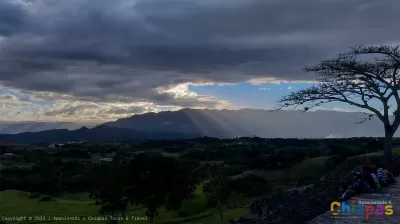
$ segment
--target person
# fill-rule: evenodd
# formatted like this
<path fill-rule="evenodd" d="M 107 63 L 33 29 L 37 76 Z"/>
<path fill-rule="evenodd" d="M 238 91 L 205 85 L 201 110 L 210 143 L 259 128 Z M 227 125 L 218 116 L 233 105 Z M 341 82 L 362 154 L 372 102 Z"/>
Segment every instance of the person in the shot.
<path fill-rule="evenodd" d="M 369 185 L 363 178 L 363 176 L 360 172 L 356 172 L 354 175 L 355 182 L 354 183 L 354 184 L 347 188 L 347 190 L 343 193 L 339 199 L 339 201 L 345 201 L 354 196 L 358 194 L 367 193 L 372 193 L 373 191 L 373 190 Z"/>
<path fill-rule="evenodd" d="M 371 167 L 363 166 L 361 169 L 361 173 L 363 178 L 365 182 L 367 182 L 369 186 L 373 189 L 373 192 L 378 192 L 380 186 L 379 185 L 379 181 L 377 177 L 372 170 L 372 168 Z"/>
<path fill-rule="evenodd" d="M 348 188 L 349 187 L 347 183 L 342 182 L 342 183 L 339 184 L 339 195 L 340 195 L 342 196 L 338 199 L 340 200 L 343 196 L 344 198 L 344 194 Z"/>
<path fill-rule="evenodd" d="M 384 169 L 384 171 L 386 174 L 388 178 L 388 184 L 392 184 L 396 183 L 396 181 L 392 173 L 386 169 Z"/>
<path fill-rule="evenodd" d="M 377 176 L 379 181 L 380 186 L 388 186 L 388 178 L 389 180 L 387 173 L 383 170 L 385 170 L 384 166 L 380 163 L 376 163 L 377 172 Z"/>

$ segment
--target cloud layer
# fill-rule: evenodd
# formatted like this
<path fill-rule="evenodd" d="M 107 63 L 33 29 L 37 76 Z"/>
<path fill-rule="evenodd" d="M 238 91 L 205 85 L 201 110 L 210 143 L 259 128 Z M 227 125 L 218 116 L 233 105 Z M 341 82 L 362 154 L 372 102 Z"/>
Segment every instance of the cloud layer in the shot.
<path fill-rule="evenodd" d="M 2 0 L 0 4 L 0 83 L 7 91 L 14 91 L 28 99 L 48 102 L 49 109 L 39 105 L 45 117 L 70 115 L 83 116 L 82 108 L 98 111 L 87 116 L 97 116 L 102 113 L 112 117 L 157 110 L 161 107 L 200 107 L 215 108 L 232 107 L 233 105 L 210 96 L 200 96 L 188 90 L 188 84 L 227 83 L 293 81 L 313 81 L 313 74 L 303 74 L 300 69 L 308 64 L 327 58 L 355 44 L 399 44 L 400 1 L 396 0 L 377 1 L 373 0 L 242 0 L 121 0 L 109 1 L 87 0 Z M 0 97 L 0 101 L 9 100 L 17 100 L 6 94 Z"/>

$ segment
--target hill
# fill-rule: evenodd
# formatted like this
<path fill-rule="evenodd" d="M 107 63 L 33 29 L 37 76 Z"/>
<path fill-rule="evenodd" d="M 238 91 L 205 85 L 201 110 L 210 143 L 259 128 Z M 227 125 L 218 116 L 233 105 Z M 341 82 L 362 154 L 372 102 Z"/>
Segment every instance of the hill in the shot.
<path fill-rule="evenodd" d="M 267 138 L 336 138 L 359 137 L 382 137 L 382 123 L 376 119 L 360 124 L 356 124 L 366 116 L 362 113 L 357 112 L 317 111 L 304 113 L 299 111 L 281 111 L 271 112 L 264 110 L 249 109 L 233 110 L 213 110 L 183 109 L 178 111 L 169 111 L 137 115 L 102 124 L 94 128 L 83 128 L 74 130 L 62 129 L 55 129 L 37 132 L 27 132 L 16 134 L 0 134 L 0 142 L 8 142 L 30 144 L 45 142 L 88 141 L 120 141 L 144 139 L 184 139 L 204 136 L 226 138 L 249 136 L 257 136 Z M 399 137 L 399 131 L 394 136 Z"/>
<path fill-rule="evenodd" d="M 29 132 L 17 134 L 6 134 L 0 135 L 0 142 L 7 142 L 27 144 L 35 144 L 44 142 L 48 143 L 57 142 L 82 141 L 98 142 L 101 141 L 122 141 L 144 139 L 152 140 L 153 139 L 182 139 L 196 137 L 188 134 L 171 132 L 161 132 L 139 131 L 131 129 L 103 126 L 99 126 L 91 129 L 84 127 L 76 130 L 58 129 L 36 132 Z"/>
<path fill-rule="evenodd" d="M 10 122 L 1 122 L 0 120 L 0 134 L 16 134 L 26 132 L 36 132 L 55 129 L 65 129 L 72 130 L 77 129 L 83 126 L 85 126 L 92 127 L 96 125 L 93 123 L 85 123 L 63 122 L 44 122 L 32 121 Z"/>

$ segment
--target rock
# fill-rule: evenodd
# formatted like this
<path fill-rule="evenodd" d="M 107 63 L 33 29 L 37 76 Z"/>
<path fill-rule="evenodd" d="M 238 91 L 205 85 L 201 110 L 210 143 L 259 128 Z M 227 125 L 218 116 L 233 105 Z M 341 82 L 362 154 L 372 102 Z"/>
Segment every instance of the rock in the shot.
<path fill-rule="evenodd" d="M 353 173 L 357 170 L 359 170 L 362 165 L 369 164 L 377 158 L 382 156 L 371 156 L 367 157 L 353 157 L 348 159 L 334 170 L 319 181 L 305 189 L 301 191 L 294 189 L 287 191 L 281 196 L 274 196 L 262 198 L 256 201 L 250 205 L 250 214 L 257 214 L 257 216 L 242 218 L 230 223 L 234 224 L 299 224 L 304 223 L 322 214 L 328 210 L 331 202 L 335 200 L 339 197 L 338 193 L 340 185 L 339 183 L 345 183 L 349 185 L 353 184 Z M 398 171 L 394 170 L 397 174 L 400 170 L 400 164 L 398 164 Z"/>

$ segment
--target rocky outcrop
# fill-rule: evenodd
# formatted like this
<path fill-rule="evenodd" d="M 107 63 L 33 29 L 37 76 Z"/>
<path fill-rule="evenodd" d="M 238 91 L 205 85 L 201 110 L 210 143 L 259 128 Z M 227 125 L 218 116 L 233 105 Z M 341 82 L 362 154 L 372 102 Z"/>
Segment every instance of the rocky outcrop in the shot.
<path fill-rule="evenodd" d="M 349 200 L 361 200 L 365 201 L 374 200 L 382 201 L 382 200 L 391 202 L 393 206 L 393 214 L 391 215 L 378 216 L 374 215 L 368 218 L 369 219 L 363 218 L 348 218 L 341 216 L 337 216 L 333 217 L 331 212 L 329 211 L 307 222 L 307 224 L 326 224 L 330 223 L 353 224 L 371 223 L 390 224 L 398 224 L 400 221 L 400 207 L 398 206 L 400 203 L 400 176 L 396 177 L 397 183 L 386 188 L 384 188 L 378 193 L 357 195 Z M 351 204 L 348 201 L 347 204 Z"/>
<path fill-rule="evenodd" d="M 338 199 L 339 184 L 344 183 L 350 185 L 353 181 L 353 174 L 355 170 L 359 170 L 362 165 L 370 164 L 377 160 L 377 159 L 382 160 L 382 156 L 360 156 L 347 159 L 344 163 L 339 166 L 332 172 L 313 185 L 307 188 L 303 192 L 297 191 L 287 192 L 281 196 L 274 196 L 268 197 L 258 200 L 251 205 L 250 213 L 251 214 L 230 222 L 233 224 L 262 224 L 266 223 L 271 224 L 298 224 L 305 223 L 310 220 L 325 212 L 329 209 L 330 203 Z M 400 170 L 400 165 L 398 166 Z"/>

